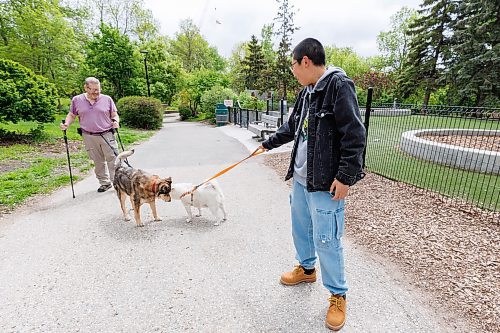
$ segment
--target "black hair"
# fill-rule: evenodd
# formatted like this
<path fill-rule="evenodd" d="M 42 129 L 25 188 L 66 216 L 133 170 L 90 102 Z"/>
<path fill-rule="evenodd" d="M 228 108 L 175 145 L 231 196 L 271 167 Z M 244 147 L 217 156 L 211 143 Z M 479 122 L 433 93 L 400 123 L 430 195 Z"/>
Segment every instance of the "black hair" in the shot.
<path fill-rule="evenodd" d="M 300 64 L 303 57 L 306 56 L 313 62 L 313 64 L 318 66 L 325 65 L 325 51 L 323 45 L 317 40 L 313 38 L 307 38 L 302 41 L 294 48 L 292 53 L 293 55 L 293 59 L 297 61 Z"/>

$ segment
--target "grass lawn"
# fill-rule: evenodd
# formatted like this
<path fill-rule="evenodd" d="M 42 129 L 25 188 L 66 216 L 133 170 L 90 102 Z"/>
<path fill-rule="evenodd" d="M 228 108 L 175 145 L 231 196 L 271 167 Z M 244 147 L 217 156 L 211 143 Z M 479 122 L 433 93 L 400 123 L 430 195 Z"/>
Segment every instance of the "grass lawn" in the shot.
<path fill-rule="evenodd" d="M 65 118 L 66 113 L 57 115 L 53 123 L 44 124 L 43 131 L 37 129 L 37 123 L 29 122 L 22 122 L 15 124 L 10 123 L 0 124 L 0 130 L 5 135 L 1 138 L 0 147 L 0 212 L 7 211 L 24 202 L 29 197 L 37 194 L 48 193 L 59 187 L 70 183 L 66 151 L 62 132 L 59 128 L 60 121 Z M 81 136 L 77 132 L 78 122 L 74 122 L 67 131 L 73 177 L 74 181 L 86 176 L 93 165 L 85 150 Z M 125 127 L 120 127 L 120 136 L 126 149 L 133 144 L 147 139 L 155 133 L 155 131 L 138 130 Z"/>
<path fill-rule="evenodd" d="M 484 208 L 495 210 L 500 210 L 500 175 L 486 174 L 453 168 L 415 158 L 399 150 L 401 134 L 406 131 L 419 129 L 442 128 L 458 128 L 479 129 L 500 130 L 500 123 L 496 121 L 479 121 L 481 120 L 412 115 L 394 117 L 372 116 L 370 120 L 366 158 L 366 165 L 368 170 L 388 178 L 411 184 L 421 188 L 425 188 L 452 197 L 460 198 Z"/>

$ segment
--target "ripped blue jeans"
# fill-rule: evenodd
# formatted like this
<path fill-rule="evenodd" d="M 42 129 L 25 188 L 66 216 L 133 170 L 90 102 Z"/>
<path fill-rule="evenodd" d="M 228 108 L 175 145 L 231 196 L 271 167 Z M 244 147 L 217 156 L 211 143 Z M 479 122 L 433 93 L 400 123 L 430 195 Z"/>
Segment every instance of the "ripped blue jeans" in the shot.
<path fill-rule="evenodd" d="M 314 268 L 318 255 L 320 264 L 323 285 L 333 294 L 344 295 L 348 289 L 346 284 L 343 249 L 341 239 L 344 232 L 344 200 L 334 201 L 331 194 L 327 192 L 308 192 L 305 186 L 294 180 L 290 197 L 293 239 L 296 251 L 296 258 L 301 266 L 307 269 Z"/>

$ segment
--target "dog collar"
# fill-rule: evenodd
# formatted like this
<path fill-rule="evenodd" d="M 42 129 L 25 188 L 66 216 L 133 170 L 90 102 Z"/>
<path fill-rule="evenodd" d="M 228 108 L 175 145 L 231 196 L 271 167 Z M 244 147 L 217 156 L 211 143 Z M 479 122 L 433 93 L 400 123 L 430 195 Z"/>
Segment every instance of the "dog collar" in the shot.
<path fill-rule="evenodd" d="M 152 181 L 151 188 L 152 191 L 155 195 L 157 192 L 157 185 L 158 185 L 156 181 L 156 179 Z"/>

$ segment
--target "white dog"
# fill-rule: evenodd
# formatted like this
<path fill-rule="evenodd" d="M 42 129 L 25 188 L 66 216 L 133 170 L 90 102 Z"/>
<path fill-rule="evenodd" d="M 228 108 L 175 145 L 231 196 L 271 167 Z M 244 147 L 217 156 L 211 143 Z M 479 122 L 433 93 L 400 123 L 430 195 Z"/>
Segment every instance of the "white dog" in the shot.
<path fill-rule="evenodd" d="M 188 194 L 181 198 L 181 195 L 192 190 L 194 185 L 190 183 L 176 183 L 172 184 L 170 194 L 171 198 L 175 200 L 181 200 L 185 208 L 188 215 L 186 222 L 192 222 L 192 214 L 191 207 L 198 208 L 198 216 L 201 216 L 201 208 L 208 208 L 218 221 L 213 224 L 217 226 L 222 222 L 226 220 L 226 213 L 224 205 L 224 196 L 220 187 L 216 181 L 212 180 L 196 189 L 192 195 Z"/>

